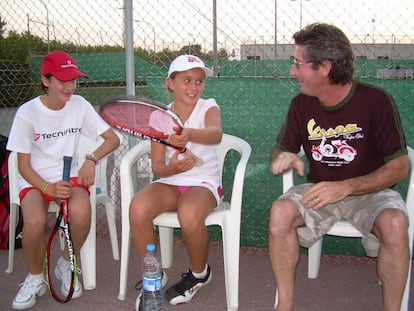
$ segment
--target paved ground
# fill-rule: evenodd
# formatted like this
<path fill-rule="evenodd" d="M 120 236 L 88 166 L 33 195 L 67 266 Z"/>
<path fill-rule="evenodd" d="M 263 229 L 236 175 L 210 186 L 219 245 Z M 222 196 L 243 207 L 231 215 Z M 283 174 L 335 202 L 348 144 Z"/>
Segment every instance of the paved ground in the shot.
<path fill-rule="evenodd" d="M 322 256 L 320 277 L 313 281 L 306 277 L 307 270 L 306 266 L 307 256 L 303 253 L 297 275 L 297 289 L 298 311 L 349 311 L 381 311 L 381 287 L 377 284 L 375 269 L 376 261 L 365 257 L 343 256 Z M 128 280 L 128 290 L 126 300 L 122 301 L 118 300 L 119 280 L 119 262 L 112 259 L 110 243 L 106 236 L 98 236 L 97 245 L 98 256 L 97 269 L 97 286 L 95 290 L 84 291 L 84 295 L 79 299 L 73 300 L 66 304 L 59 304 L 53 300 L 49 293 L 39 298 L 36 304 L 31 310 L 59 310 L 63 311 L 70 310 L 82 311 L 93 310 L 102 310 L 133 311 L 135 299 L 137 295 L 134 285 L 139 278 L 139 263 L 135 252 L 131 250 L 131 256 Z M 268 254 L 265 249 L 241 248 L 240 267 L 239 311 L 254 311 L 273 310 L 274 284 Z M 226 309 L 223 271 L 222 248 L 220 243 L 212 243 L 210 249 L 210 258 L 209 262 L 212 267 L 213 277 L 212 282 L 200 291 L 191 303 L 178 306 L 165 305 L 165 310 L 183 311 L 198 310 L 221 311 Z M 15 272 L 8 274 L 4 272 L 7 264 L 7 251 L 0 251 L 0 279 L 2 283 L 0 294 L 0 310 L 11 310 L 11 302 L 26 274 L 26 269 L 23 263 L 22 249 L 16 251 L 15 264 Z M 171 285 L 187 268 L 187 258 L 181 241 L 176 241 L 174 245 L 174 267 L 167 270 Z M 414 310 L 414 296 L 412 288 L 410 310 Z"/>

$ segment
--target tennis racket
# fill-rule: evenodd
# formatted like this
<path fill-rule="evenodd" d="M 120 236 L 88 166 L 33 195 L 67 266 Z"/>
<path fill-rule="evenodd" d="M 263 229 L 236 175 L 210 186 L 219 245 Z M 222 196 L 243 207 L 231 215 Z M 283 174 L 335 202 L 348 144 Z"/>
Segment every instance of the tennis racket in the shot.
<path fill-rule="evenodd" d="M 132 135 L 151 140 L 175 148 L 184 154 L 190 152 L 184 147 L 178 147 L 169 143 L 168 136 L 175 134 L 179 135 L 182 131 L 184 126 L 183 122 L 177 114 L 165 105 L 157 101 L 151 99 L 129 96 L 131 97 L 117 97 L 107 100 L 100 108 L 99 112 L 103 119 L 113 126 Z M 199 157 L 196 166 L 202 165 L 202 161 Z"/>
<path fill-rule="evenodd" d="M 76 260 L 75 253 L 70 231 L 70 221 L 68 213 L 68 201 L 65 199 L 61 199 L 59 212 L 56 223 L 50 235 L 47 246 L 46 261 L 46 272 L 48 280 L 49 289 L 54 299 L 61 303 L 64 303 L 69 301 L 73 295 L 76 269 Z M 63 180 L 69 181 L 70 177 L 70 170 L 72 158 L 65 156 L 64 159 L 63 176 Z M 65 261 L 61 264 L 64 257 Z"/>

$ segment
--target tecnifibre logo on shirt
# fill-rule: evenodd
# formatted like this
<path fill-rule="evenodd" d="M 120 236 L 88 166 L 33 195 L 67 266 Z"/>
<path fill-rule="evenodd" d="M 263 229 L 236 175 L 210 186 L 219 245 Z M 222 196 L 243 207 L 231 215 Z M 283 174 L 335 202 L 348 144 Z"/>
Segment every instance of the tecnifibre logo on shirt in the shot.
<path fill-rule="evenodd" d="M 72 135 L 75 134 L 80 133 L 81 129 L 82 128 L 68 128 L 67 130 L 50 133 L 45 133 L 41 134 L 37 133 L 34 135 L 34 140 L 37 141 L 40 139 L 45 140 L 49 140 L 54 139 L 68 135 Z"/>

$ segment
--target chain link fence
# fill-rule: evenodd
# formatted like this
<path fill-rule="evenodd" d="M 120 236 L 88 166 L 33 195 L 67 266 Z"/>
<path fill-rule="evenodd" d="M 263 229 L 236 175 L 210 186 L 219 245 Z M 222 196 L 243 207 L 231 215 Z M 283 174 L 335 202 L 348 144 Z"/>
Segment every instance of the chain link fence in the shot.
<path fill-rule="evenodd" d="M 82 71 L 88 73 L 89 79 L 79 79 L 77 92 L 98 107 L 105 97 L 127 93 L 126 47 L 129 33 L 133 44 L 134 64 L 133 90 L 135 94 L 153 98 L 165 102 L 169 101 L 164 83 L 169 63 L 177 55 L 187 53 L 200 55 L 215 72 L 215 77 L 208 80 L 204 97 L 214 97 L 221 107 L 225 132 L 241 137 L 250 143 L 253 151 L 246 174 L 241 234 L 241 245 L 267 247 L 267 229 L 271 202 L 281 194 L 281 178 L 270 174 L 268 166 L 268 158 L 291 99 L 299 90 L 296 80 L 288 77 L 294 50 L 291 40 L 293 33 L 305 25 L 316 21 L 332 23 L 343 29 L 352 42 L 356 60 L 356 78 L 381 85 L 393 95 L 399 107 L 409 144 L 414 146 L 414 83 L 413 79 L 414 61 L 414 10 L 411 0 L 386 1 L 382 0 L 350 1 L 326 0 L 236 0 L 232 1 L 158 0 L 91 0 L 87 1 L 75 0 L 0 0 L 0 133 L 7 136 L 16 108 L 30 98 L 39 94 L 39 68 L 42 57 L 49 51 L 57 49 L 65 50 L 77 60 Z M 119 160 L 136 141 L 126 137 L 123 144 L 114 154 L 109 175 L 111 195 L 119 208 Z M 329 238 L 324 245 L 324 251 L 360 253 L 359 243 L 338 241 Z M 98 214 L 98 234 L 107 234 L 105 216 Z M 212 230 L 212 237 L 220 239 L 219 233 Z M 126 23 L 125 17 L 132 14 L 132 21 Z M 132 4 L 132 10 L 126 9 Z"/>

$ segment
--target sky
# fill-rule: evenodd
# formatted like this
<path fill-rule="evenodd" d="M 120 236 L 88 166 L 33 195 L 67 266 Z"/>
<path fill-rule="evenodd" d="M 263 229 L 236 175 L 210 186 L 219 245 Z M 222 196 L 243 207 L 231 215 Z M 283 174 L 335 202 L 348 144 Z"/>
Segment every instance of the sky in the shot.
<path fill-rule="evenodd" d="M 362 43 L 373 40 L 377 43 L 391 42 L 402 43 L 414 43 L 414 6 L 412 0 L 263 0 L 216 0 L 217 8 L 217 34 L 219 46 L 228 49 L 237 47 L 244 43 L 274 43 L 276 37 L 278 43 L 291 43 L 292 34 L 302 26 L 317 21 L 333 23 L 345 31 L 351 40 L 356 43 Z M 47 38 L 47 17 L 49 20 L 49 35 L 50 39 L 66 40 L 82 45 L 116 44 L 121 45 L 124 31 L 123 18 L 123 0 L 0 0 L 0 15 L 7 23 L 6 29 L 20 32 L 29 30 L 42 38 Z M 210 50 L 213 25 L 213 0 L 133 0 L 134 38 L 137 45 L 149 48 L 156 46 L 157 51 L 167 47 L 172 48 L 195 42 Z"/>

